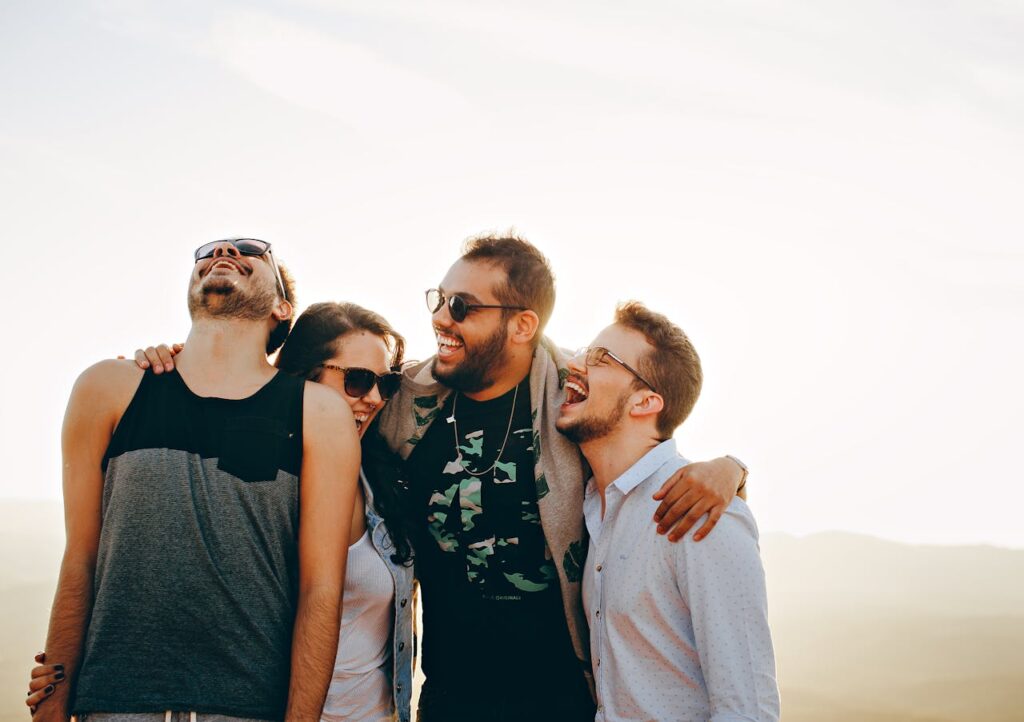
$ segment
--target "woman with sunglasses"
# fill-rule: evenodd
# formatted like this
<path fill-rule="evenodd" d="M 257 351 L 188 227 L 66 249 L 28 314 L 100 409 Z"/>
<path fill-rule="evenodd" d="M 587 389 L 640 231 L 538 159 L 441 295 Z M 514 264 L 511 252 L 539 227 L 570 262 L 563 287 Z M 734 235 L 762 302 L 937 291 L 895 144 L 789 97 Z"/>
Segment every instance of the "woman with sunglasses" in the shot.
<path fill-rule="evenodd" d="M 334 671 L 322 715 L 324 720 L 392 720 L 408 721 L 411 697 L 412 556 L 399 496 L 397 457 L 393 457 L 371 422 L 398 388 L 401 376 L 394 370 L 402 363 L 405 341 L 382 316 L 352 303 L 318 303 L 309 307 L 297 320 L 275 363 L 280 370 L 328 385 L 342 394 L 354 413 L 363 448 L 361 480 L 351 532 L 338 651 Z"/>
<path fill-rule="evenodd" d="M 401 506 L 398 457 L 393 456 L 371 422 L 398 388 L 401 376 L 395 370 L 403 360 L 405 340 L 382 316 L 352 303 L 316 303 L 300 315 L 279 354 L 275 365 L 284 372 L 327 385 L 339 392 L 352 408 L 362 443 L 362 470 L 350 535 L 337 658 L 321 718 L 330 722 L 396 720 L 409 722 L 412 686 L 412 554 Z M 41 665 L 33 670 L 33 679 L 46 677 L 46 686 L 37 692 L 40 702 L 64 679 L 61 664 L 46 664 L 42 654 L 35 659 Z"/>

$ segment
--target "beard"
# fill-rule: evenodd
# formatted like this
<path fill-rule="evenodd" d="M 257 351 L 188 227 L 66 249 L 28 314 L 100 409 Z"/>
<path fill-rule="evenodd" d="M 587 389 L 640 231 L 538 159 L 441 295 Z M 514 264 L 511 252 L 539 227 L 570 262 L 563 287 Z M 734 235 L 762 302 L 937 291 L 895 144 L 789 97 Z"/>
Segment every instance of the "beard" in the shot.
<path fill-rule="evenodd" d="M 188 297 L 188 308 L 192 318 L 212 318 L 257 321 L 268 320 L 279 298 L 276 291 L 257 286 L 249 293 L 241 291 L 233 282 L 226 278 L 214 278 L 206 277 L 193 286 Z"/>
<path fill-rule="evenodd" d="M 578 445 L 596 440 L 606 436 L 615 430 L 628 406 L 628 400 L 632 392 L 628 391 L 621 395 L 613 406 L 607 413 L 599 415 L 582 416 L 563 425 L 556 421 L 556 428 L 560 433 L 571 441 Z"/>
<path fill-rule="evenodd" d="M 503 321 L 493 334 L 478 346 L 472 348 L 462 339 L 465 352 L 463 361 L 454 367 L 446 370 L 439 368 L 437 356 L 432 362 L 431 371 L 435 379 L 451 389 L 465 393 L 474 393 L 486 389 L 493 383 L 495 375 L 505 363 L 508 332 L 507 326 Z"/>

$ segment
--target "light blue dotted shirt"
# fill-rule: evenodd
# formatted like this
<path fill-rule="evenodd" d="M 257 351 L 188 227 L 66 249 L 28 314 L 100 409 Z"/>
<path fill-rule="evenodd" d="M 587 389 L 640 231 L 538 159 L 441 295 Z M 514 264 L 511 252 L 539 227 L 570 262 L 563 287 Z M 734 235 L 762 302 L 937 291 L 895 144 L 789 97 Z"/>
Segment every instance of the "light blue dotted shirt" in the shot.
<path fill-rule="evenodd" d="M 595 722 L 617 722 L 621 720 L 778 721 L 780 710 L 773 649 L 768 623 L 764 572 L 759 554 L 757 527 L 747 504 L 739 498 L 733 500 L 710 535 L 697 544 L 690 533 L 676 544 L 655 533 L 652 518 L 658 503 L 650 497 L 676 470 L 689 463 L 677 453 L 674 440 L 667 440 L 647 453 L 606 489 L 606 512 L 601 519 L 601 496 L 593 479 L 588 482 L 584 507 L 590 542 L 583 580 L 584 604 L 591 630 L 591 651 L 599 705 Z"/>

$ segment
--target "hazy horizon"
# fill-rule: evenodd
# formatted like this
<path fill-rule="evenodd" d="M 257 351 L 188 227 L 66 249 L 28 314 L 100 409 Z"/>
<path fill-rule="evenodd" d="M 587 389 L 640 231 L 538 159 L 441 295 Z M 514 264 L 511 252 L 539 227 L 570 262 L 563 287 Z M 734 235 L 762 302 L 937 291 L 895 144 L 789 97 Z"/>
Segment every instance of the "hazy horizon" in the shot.
<path fill-rule="evenodd" d="M 800 539 L 781 533 L 765 533 L 761 538 L 784 719 L 788 722 L 1016 722 L 1024 705 L 1024 660 L 1019 651 L 1024 642 L 1024 551 L 981 547 L 918 546 L 885 541 L 850 533 L 823 533 Z M 7 612 L 0 623 L 0 701 L 0 722 L 24 719 L 23 696 L 32 655 L 42 646 L 62 548 L 58 504 L 51 502 L 0 503 L 0 606 Z"/>

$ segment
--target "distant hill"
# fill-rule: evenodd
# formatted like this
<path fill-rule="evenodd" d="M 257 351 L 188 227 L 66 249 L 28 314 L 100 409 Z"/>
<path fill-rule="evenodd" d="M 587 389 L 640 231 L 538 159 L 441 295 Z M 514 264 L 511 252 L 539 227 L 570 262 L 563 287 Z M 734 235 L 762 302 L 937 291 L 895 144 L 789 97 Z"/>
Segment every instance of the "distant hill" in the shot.
<path fill-rule="evenodd" d="M 770 613 L 786 722 L 830 722 L 899 720 L 909 722 L 1021 722 L 1024 718 L 1024 559 L 1024 551 L 982 547 L 913 546 L 844 533 L 824 533 L 802 538 L 768 534 L 762 540 L 762 554 L 767 571 Z"/>
<path fill-rule="evenodd" d="M 762 538 L 762 552 L 768 576 L 770 612 L 786 722 L 1023 722 L 1024 714 L 1024 551 L 984 547 L 913 546 L 844 533 L 824 533 L 801 538 L 769 533 Z M 0 722 L 27 719 L 22 702 L 32 655 L 42 648 L 63 542 L 63 524 L 59 503 L 0 502 L 0 640 Z"/>

